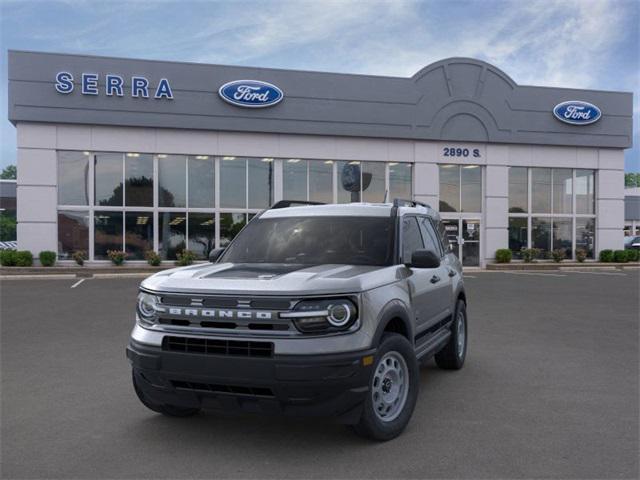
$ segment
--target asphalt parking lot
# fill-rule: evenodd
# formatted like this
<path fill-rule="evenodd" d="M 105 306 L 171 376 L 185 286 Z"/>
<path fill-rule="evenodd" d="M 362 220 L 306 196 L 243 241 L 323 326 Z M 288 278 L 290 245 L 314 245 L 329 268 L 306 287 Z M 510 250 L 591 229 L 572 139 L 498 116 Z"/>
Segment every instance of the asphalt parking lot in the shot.
<path fill-rule="evenodd" d="M 371 443 L 355 436 L 343 427 L 322 420 L 204 414 L 188 419 L 167 418 L 148 411 L 138 401 L 131 387 L 129 368 L 124 352 L 132 322 L 138 279 L 89 279 L 71 288 L 78 280 L 1 280 L 1 445 L 3 478 L 575 478 L 638 478 L 639 378 L 639 271 L 607 272 L 469 273 L 467 283 L 469 302 L 469 352 L 465 368 L 458 372 L 439 371 L 432 362 L 421 368 L 421 391 L 412 421 L 402 437 L 387 443 Z"/>

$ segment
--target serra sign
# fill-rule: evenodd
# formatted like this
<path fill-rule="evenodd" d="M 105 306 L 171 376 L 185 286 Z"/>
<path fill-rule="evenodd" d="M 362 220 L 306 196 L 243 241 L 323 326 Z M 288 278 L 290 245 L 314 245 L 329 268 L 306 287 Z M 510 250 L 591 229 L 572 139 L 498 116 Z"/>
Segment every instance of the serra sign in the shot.
<path fill-rule="evenodd" d="M 150 88 L 150 82 L 146 77 L 140 76 L 132 76 L 130 86 L 130 96 L 136 98 L 149 98 L 151 92 L 154 99 L 173 99 L 173 94 L 169 81 L 165 78 L 161 78 L 154 90 Z M 108 96 L 116 96 L 120 97 L 124 96 L 125 84 L 123 77 L 113 74 L 106 74 L 104 78 L 104 93 Z M 80 79 L 80 87 L 82 95 L 99 95 L 99 84 L 100 78 L 98 74 L 92 73 L 82 73 Z M 55 90 L 62 94 L 69 94 L 73 92 L 75 88 L 74 77 L 70 72 L 63 71 L 56 74 Z"/>

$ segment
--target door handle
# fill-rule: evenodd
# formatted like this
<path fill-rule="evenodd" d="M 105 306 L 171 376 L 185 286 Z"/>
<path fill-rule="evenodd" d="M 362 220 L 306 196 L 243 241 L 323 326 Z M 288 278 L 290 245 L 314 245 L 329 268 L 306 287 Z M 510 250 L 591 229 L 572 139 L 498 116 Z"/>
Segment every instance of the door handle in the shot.
<path fill-rule="evenodd" d="M 441 280 L 439 276 L 435 275 L 433 275 L 430 280 L 431 283 L 434 284 L 440 281 Z"/>
<path fill-rule="evenodd" d="M 448 274 L 449 277 L 453 277 L 458 273 L 455 270 L 451 269 L 449 269 Z"/>

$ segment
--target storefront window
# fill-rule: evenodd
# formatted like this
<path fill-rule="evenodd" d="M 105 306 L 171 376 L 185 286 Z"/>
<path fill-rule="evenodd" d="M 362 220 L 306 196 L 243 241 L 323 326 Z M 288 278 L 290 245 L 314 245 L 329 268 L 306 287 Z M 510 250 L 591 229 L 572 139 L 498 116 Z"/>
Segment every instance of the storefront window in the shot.
<path fill-rule="evenodd" d="M 128 254 L 127 260 L 144 260 L 145 251 L 153 250 L 153 216 L 152 212 L 125 212 L 125 250 Z"/>
<path fill-rule="evenodd" d="M 568 213 L 572 213 L 573 209 L 572 207 L 573 189 L 572 187 L 573 181 L 572 182 L 573 173 L 571 169 L 553 169 L 553 213 L 557 214 Z"/>
<path fill-rule="evenodd" d="M 89 201 L 89 164 L 90 152 L 59 151 L 57 156 L 58 162 L 57 170 L 58 186 L 58 205 L 88 205 Z"/>
<path fill-rule="evenodd" d="M 563 217 L 561 218 L 554 217 L 552 221 L 553 229 L 553 250 L 559 249 L 560 250 L 564 250 L 566 258 L 572 258 L 572 232 L 573 228 L 572 223 L 572 219 Z"/>
<path fill-rule="evenodd" d="M 576 249 L 582 249 L 586 251 L 588 258 L 594 258 L 595 238 L 595 218 L 582 218 L 578 217 L 576 220 Z"/>
<path fill-rule="evenodd" d="M 288 159 L 283 162 L 283 199 L 290 200 L 307 200 L 307 161 L 298 159 Z"/>
<path fill-rule="evenodd" d="M 532 205 L 531 209 L 533 213 L 551 213 L 551 169 L 545 168 L 531 168 L 532 184 Z"/>
<path fill-rule="evenodd" d="M 186 212 L 160 212 L 158 216 L 158 225 L 159 238 L 158 247 L 160 256 L 165 260 L 174 260 L 178 258 L 176 254 L 186 248 Z"/>
<path fill-rule="evenodd" d="M 220 213 L 220 246 L 225 248 L 240 231 L 246 223 L 246 215 L 237 213 Z"/>
<path fill-rule="evenodd" d="M 439 174 L 440 196 L 439 207 L 440 205 L 440 212 L 456 212 L 460 211 L 460 167 L 457 165 L 439 165 Z"/>
<path fill-rule="evenodd" d="M 159 184 L 158 199 L 158 203 L 160 207 L 186 207 L 186 157 L 177 155 L 158 155 L 158 180 Z"/>
<path fill-rule="evenodd" d="M 365 202 L 383 202 L 385 195 L 385 163 L 379 162 L 362 162 L 361 166 L 362 170 L 362 200 Z"/>
<path fill-rule="evenodd" d="M 408 163 L 397 163 L 393 162 L 388 164 L 389 166 L 389 196 L 388 200 L 391 201 L 395 198 L 408 199 L 412 199 L 412 164 Z"/>
<path fill-rule="evenodd" d="M 123 178 L 123 154 L 119 153 L 96 153 L 94 159 L 95 195 L 95 205 L 104 206 L 123 206 L 123 190 L 122 186 Z"/>
<path fill-rule="evenodd" d="M 123 250 L 123 212 L 107 212 L 99 211 L 94 213 L 94 223 L 95 227 L 94 236 L 94 258 L 101 260 L 108 260 L 108 256 L 107 252 L 110 250 Z"/>
<path fill-rule="evenodd" d="M 77 251 L 84 251 L 88 256 L 89 246 L 89 211 L 58 211 L 57 221 L 58 223 L 58 255 L 60 259 L 71 259 L 72 254 Z"/>
<path fill-rule="evenodd" d="M 532 248 L 540 249 L 542 258 L 549 258 L 551 247 L 551 218 L 535 217 L 532 220 L 532 230 L 531 234 Z"/>
<path fill-rule="evenodd" d="M 273 158 L 264 158 L 260 159 L 248 159 L 248 208 L 267 208 L 272 205 L 273 177 Z"/>
<path fill-rule="evenodd" d="M 477 165 L 466 165 L 461 167 L 461 212 L 482 212 L 482 169 Z"/>
<path fill-rule="evenodd" d="M 594 170 L 575 170 L 576 181 L 575 185 L 576 205 L 576 213 L 581 214 L 595 214 L 595 190 L 594 186 L 595 182 Z"/>
<path fill-rule="evenodd" d="M 246 208 L 246 185 L 247 181 L 246 174 L 246 159 L 233 157 L 222 157 L 220 164 L 220 206 L 224 208 Z"/>
<path fill-rule="evenodd" d="M 202 259 L 207 259 L 209 254 L 215 247 L 215 215 L 212 213 L 196 213 L 190 212 L 188 216 L 188 231 L 189 238 L 188 245 L 188 249 L 194 252 L 197 258 Z"/>
<path fill-rule="evenodd" d="M 133 153 L 127 153 L 125 156 L 125 202 L 126 206 L 142 206 L 149 207 L 153 206 L 153 155 Z"/>
<path fill-rule="evenodd" d="M 202 156 L 188 157 L 188 170 L 189 192 L 188 204 L 189 208 L 215 208 L 215 158 L 203 155 Z"/>
<path fill-rule="evenodd" d="M 333 161 L 329 160 L 330 161 L 308 161 L 309 189 L 309 196 L 308 200 L 323 203 L 333 203 Z"/>
<path fill-rule="evenodd" d="M 517 217 L 509 218 L 509 248 L 512 252 L 514 258 L 521 258 L 521 251 L 523 248 L 527 248 L 528 240 L 528 228 L 527 224 L 528 222 L 527 218 Z"/>
<path fill-rule="evenodd" d="M 509 167 L 509 213 L 524 213 L 528 212 L 528 175 L 526 167 Z"/>

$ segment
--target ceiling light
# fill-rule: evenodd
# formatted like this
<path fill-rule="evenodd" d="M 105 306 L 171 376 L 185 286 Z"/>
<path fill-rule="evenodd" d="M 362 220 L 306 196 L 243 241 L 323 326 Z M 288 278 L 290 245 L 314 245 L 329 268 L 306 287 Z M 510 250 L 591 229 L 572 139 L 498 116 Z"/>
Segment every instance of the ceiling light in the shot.
<path fill-rule="evenodd" d="M 85 151 L 82 153 L 86 156 L 89 156 L 90 154 L 90 152 L 86 151 Z"/>
<path fill-rule="evenodd" d="M 391 162 L 387 165 L 392 166 L 394 166 L 398 165 L 398 162 Z"/>
<path fill-rule="evenodd" d="M 327 164 L 332 164 L 334 163 L 333 160 L 328 160 L 323 163 Z"/>
<path fill-rule="evenodd" d="M 289 158 L 288 163 L 296 163 L 300 162 L 300 159 L 290 159 Z"/>
<path fill-rule="evenodd" d="M 138 153 L 127 153 L 126 156 L 129 157 L 138 157 L 141 155 Z"/>
<path fill-rule="evenodd" d="M 167 158 L 167 155 L 165 154 L 158 154 L 157 157 L 161 159 Z"/>
<path fill-rule="evenodd" d="M 352 161 L 348 163 L 351 165 L 360 165 L 360 162 L 358 161 Z"/>
<path fill-rule="evenodd" d="M 264 158 L 263 157 L 262 162 L 273 162 L 273 158 Z"/>
<path fill-rule="evenodd" d="M 467 165 L 462 167 L 465 169 L 474 169 L 480 167 L 477 165 Z"/>
<path fill-rule="evenodd" d="M 446 164 L 444 165 L 439 165 L 443 168 L 453 168 L 458 166 L 456 165 L 450 164 Z"/>
<path fill-rule="evenodd" d="M 232 156 L 225 156 L 221 159 L 229 161 L 234 160 L 235 160 L 236 157 Z"/>
<path fill-rule="evenodd" d="M 206 160 L 210 157 L 209 156 L 203 155 L 199 155 L 195 157 L 196 159 L 201 160 Z"/>
<path fill-rule="evenodd" d="M 169 221 L 169 225 L 177 225 L 181 223 L 185 220 L 185 217 L 175 217 L 170 223 Z"/>

